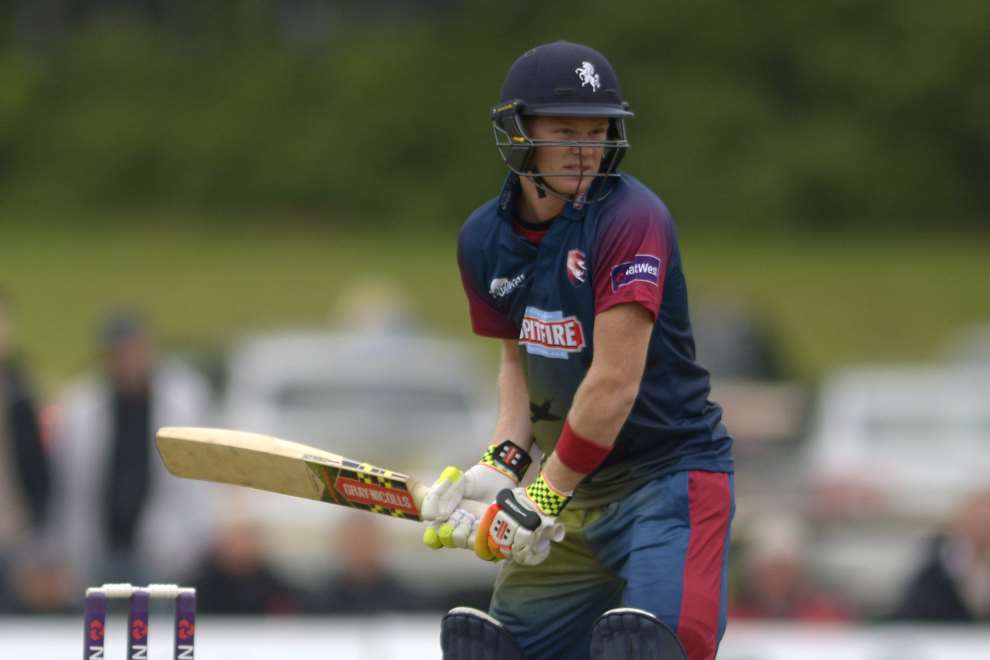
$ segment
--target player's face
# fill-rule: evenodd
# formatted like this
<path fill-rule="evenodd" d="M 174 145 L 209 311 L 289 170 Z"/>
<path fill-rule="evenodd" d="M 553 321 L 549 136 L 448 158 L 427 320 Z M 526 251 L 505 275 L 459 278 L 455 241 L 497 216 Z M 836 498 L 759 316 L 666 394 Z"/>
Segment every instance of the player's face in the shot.
<path fill-rule="evenodd" d="M 151 373 L 154 359 L 150 339 L 142 335 L 135 335 L 130 337 L 118 339 L 106 353 L 107 367 L 110 376 L 118 390 L 125 393 L 133 393 L 141 391 L 146 387 Z"/>
<path fill-rule="evenodd" d="M 572 195 L 586 192 L 594 180 L 593 175 L 599 170 L 604 151 L 602 146 L 568 146 L 564 147 L 537 147 L 535 157 L 535 163 L 538 170 L 545 177 L 552 188 L 563 194 Z M 607 139 L 608 120 L 604 118 L 552 117 L 534 117 L 529 120 L 528 129 L 530 136 L 536 140 L 587 141 L 601 142 Z"/>

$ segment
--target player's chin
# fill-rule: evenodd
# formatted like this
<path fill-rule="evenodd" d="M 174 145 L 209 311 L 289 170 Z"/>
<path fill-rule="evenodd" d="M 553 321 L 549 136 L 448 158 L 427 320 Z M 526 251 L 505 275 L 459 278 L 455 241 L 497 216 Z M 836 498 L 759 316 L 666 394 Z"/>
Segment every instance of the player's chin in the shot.
<path fill-rule="evenodd" d="M 560 175 L 547 177 L 551 186 L 559 193 L 567 195 L 576 195 L 586 193 L 594 180 L 594 176 L 590 172 L 582 176 L 576 175 Z"/>

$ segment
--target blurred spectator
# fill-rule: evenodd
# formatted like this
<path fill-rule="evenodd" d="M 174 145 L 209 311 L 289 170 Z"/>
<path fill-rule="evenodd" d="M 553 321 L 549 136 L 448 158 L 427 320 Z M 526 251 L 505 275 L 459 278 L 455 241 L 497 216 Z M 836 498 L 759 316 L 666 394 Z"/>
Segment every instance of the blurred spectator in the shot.
<path fill-rule="evenodd" d="M 910 581 L 905 595 L 892 617 L 899 620 L 938 622 L 990 622 L 990 488 L 975 493 L 965 499 L 946 532 L 932 540 L 925 560 Z"/>
<path fill-rule="evenodd" d="M 22 370 L 12 356 L 13 324 L 5 297 L 0 292 L 0 499 L 4 504 L 0 509 L 0 554 L 12 547 L 24 533 L 43 524 L 47 513 L 51 482 L 49 464 L 41 438 L 35 404 Z"/>
<path fill-rule="evenodd" d="M 56 613 L 69 613 L 75 611 L 72 606 L 73 586 L 71 582 L 71 575 L 64 562 L 50 559 L 43 554 L 36 554 L 37 548 L 31 544 L 15 557 L 5 577 L 5 588 L 0 588 L 0 612 L 8 612 L 17 614 Z"/>
<path fill-rule="evenodd" d="M 851 621 L 854 615 L 850 608 L 820 591 L 806 573 L 805 531 L 797 520 L 786 517 L 770 517 L 756 523 L 747 538 L 747 547 L 743 561 L 744 571 L 741 589 L 730 610 L 730 618 L 736 620 L 754 619 L 795 621 L 805 623 L 834 623 Z"/>
<path fill-rule="evenodd" d="M 30 554 L 29 548 L 38 530 L 43 526 L 48 509 L 51 481 L 49 461 L 42 441 L 35 403 L 22 369 L 13 356 L 13 322 L 7 298 L 0 291 L 0 504 L 0 611 L 7 609 L 23 609 L 18 605 L 25 600 L 25 594 L 20 593 L 19 587 L 26 586 L 17 574 L 21 571 L 20 558 Z"/>
<path fill-rule="evenodd" d="M 259 614 L 290 614 L 299 612 L 302 607 L 301 598 L 285 583 L 279 578 L 263 558 L 260 548 L 258 530 L 254 523 L 246 520 L 226 521 L 217 533 L 209 555 L 193 579 L 193 583 L 197 588 L 198 605 L 203 612 L 234 615 Z"/>
<path fill-rule="evenodd" d="M 426 609 L 429 605 L 423 597 L 409 589 L 386 569 L 384 559 L 384 549 L 389 546 L 384 538 L 380 523 L 375 517 L 362 513 L 355 513 L 333 530 L 333 554 L 341 558 L 341 565 L 335 576 L 314 594 L 307 608 L 308 613 L 335 614 L 368 614 L 386 611 L 405 611 Z"/>
<path fill-rule="evenodd" d="M 149 582 L 179 579 L 199 560 L 206 547 L 209 522 L 208 490 L 202 483 L 178 480 L 167 474 L 153 447 L 154 431 L 164 425 L 203 425 L 207 418 L 208 390 L 201 376 L 190 368 L 174 362 L 156 360 L 151 339 L 138 315 L 122 311 L 108 317 L 100 329 L 103 373 L 86 377 L 68 389 L 60 401 L 53 448 L 56 486 L 47 542 L 64 554 L 81 586 L 106 581 Z"/>

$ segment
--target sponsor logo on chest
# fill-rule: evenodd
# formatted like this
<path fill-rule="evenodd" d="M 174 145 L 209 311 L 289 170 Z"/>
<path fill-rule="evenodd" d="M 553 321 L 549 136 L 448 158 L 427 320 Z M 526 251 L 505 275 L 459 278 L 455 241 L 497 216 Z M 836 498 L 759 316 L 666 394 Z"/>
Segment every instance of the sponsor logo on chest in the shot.
<path fill-rule="evenodd" d="M 635 256 L 633 260 L 620 263 L 613 267 L 611 271 L 611 288 L 614 293 L 623 287 L 636 282 L 646 282 L 655 286 L 659 286 L 659 280 L 661 261 L 657 256 L 640 254 Z"/>
<path fill-rule="evenodd" d="M 521 273 L 511 278 L 496 278 L 491 281 L 490 286 L 490 295 L 495 299 L 499 299 L 509 294 L 522 284 L 527 274 Z"/>
<path fill-rule="evenodd" d="M 585 338 L 581 322 L 574 316 L 564 317 L 562 311 L 546 311 L 531 306 L 526 308 L 520 332 L 519 343 L 525 346 L 528 353 L 556 359 L 568 359 L 569 353 L 578 353 L 585 348 Z"/>

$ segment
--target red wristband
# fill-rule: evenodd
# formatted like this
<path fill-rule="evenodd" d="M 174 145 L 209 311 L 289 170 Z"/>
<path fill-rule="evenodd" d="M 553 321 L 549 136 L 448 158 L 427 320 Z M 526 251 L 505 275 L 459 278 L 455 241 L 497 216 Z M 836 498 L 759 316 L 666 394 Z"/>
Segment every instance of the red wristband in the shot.
<path fill-rule="evenodd" d="M 611 447 L 599 445 L 577 434 L 571 427 L 567 419 L 554 449 L 558 458 L 565 466 L 574 471 L 583 474 L 588 474 L 594 471 L 605 459 L 611 451 Z"/>

